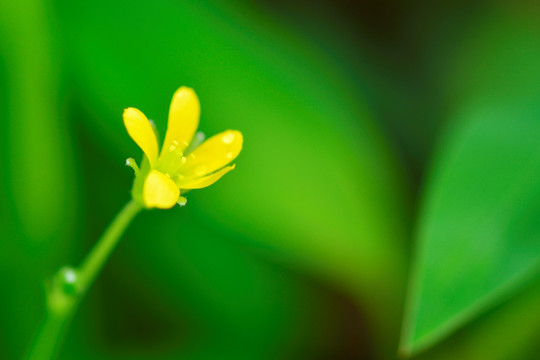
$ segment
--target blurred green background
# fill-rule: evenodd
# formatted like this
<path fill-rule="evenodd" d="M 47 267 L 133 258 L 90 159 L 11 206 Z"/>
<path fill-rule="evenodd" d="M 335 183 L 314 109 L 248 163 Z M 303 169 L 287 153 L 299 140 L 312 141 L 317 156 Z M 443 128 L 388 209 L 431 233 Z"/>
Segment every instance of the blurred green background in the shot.
<path fill-rule="evenodd" d="M 181 0 L 133 1 L 1 0 L 0 11 L 0 359 L 23 359 L 42 321 L 45 312 L 43 282 L 64 265 L 77 266 L 116 213 L 128 200 L 134 172 L 123 165 L 127 157 L 141 157 L 122 125 L 121 112 L 129 105 L 141 109 L 164 135 L 170 98 L 179 85 L 194 87 L 203 107 L 200 127 L 208 136 L 229 128 L 241 130 L 246 141 L 235 170 L 210 188 L 188 193 L 188 206 L 167 211 L 146 211 L 137 217 L 77 312 L 60 354 L 59 359 L 397 359 L 537 359 L 540 355 L 540 5 L 532 1 L 380 1 L 370 0 L 304 1 L 185 1 Z"/>

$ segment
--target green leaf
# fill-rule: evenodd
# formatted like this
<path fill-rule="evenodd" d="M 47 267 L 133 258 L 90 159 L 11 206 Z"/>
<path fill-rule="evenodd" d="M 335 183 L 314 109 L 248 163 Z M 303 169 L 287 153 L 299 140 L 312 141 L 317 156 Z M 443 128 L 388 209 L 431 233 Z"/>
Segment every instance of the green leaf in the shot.
<path fill-rule="evenodd" d="M 488 359 L 495 360 L 528 360 L 536 358 L 538 353 L 538 334 L 540 330 L 540 324 L 537 320 L 540 316 L 540 278 L 533 283 L 517 296 L 492 310 L 484 314 L 451 337 L 418 356 L 414 360 L 450 360 L 458 358 L 464 360 Z"/>
<path fill-rule="evenodd" d="M 73 247 L 73 238 L 77 215 L 77 196 L 78 180 L 73 171 L 72 144 L 69 140 L 63 109 L 61 104 L 63 72 L 59 70 L 60 56 L 54 42 L 54 26 L 43 1 L 27 0 L 23 1 L 1 1 L 0 6 L 0 130 L 0 196 L 2 203 L 0 210 L 0 227 L 1 231 L 0 252 L 0 287 L 2 291 L 2 299 L 0 333 L 0 358 L 20 358 L 41 319 L 43 304 L 43 281 L 64 259 L 66 252 Z"/>
<path fill-rule="evenodd" d="M 28 242 L 37 252 L 55 250 L 58 243 L 71 235 L 75 203 L 75 180 L 69 140 L 60 101 L 62 76 L 59 68 L 58 51 L 52 38 L 52 22 L 47 17 L 47 11 L 42 1 L 30 0 L 24 3 L 16 2 L 5 2 L 0 5 L 0 45 L 6 69 L 6 95 L 2 100 L 6 118 L 6 126 L 3 123 L 2 162 L 7 164 L 6 180 L 20 233 L 27 237 Z"/>
<path fill-rule="evenodd" d="M 540 132 L 540 110 L 535 103 L 519 106 L 495 106 L 491 104 L 468 111 L 461 117 L 438 158 L 428 188 L 418 236 L 419 244 L 412 289 L 412 299 L 409 309 L 409 321 L 405 328 L 404 347 L 409 351 L 415 351 L 430 345 L 489 307 L 538 273 L 540 258 L 540 146 L 537 139 Z"/>
<path fill-rule="evenodd" d="M 433 162 L 432 176 L 428 181 L 418 228 L 418 251 L 413 268 L 412 281 L 402 340 L 403 352 L 414 353 L 435 343 L 481 313 L 492 307 L 536 275 L 540 261 L 540 146 L 538 140 L 540 128 L 540 72 L 537 65 L 540 61 L 540 26 L 534 14 L 523 4 L 496 4 L 475 23 L 447 56 L 451 65 L 446 74 L 447 97 L 455 102 L 450 133 Z"/>

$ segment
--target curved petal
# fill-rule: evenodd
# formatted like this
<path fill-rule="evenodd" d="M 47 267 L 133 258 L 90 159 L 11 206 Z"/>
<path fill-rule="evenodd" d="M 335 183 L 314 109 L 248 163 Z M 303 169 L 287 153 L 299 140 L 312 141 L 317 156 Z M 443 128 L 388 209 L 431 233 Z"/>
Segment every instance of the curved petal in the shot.
<path fill-rule="evenodd" d="M 243 145 L 243 137 L 241 132 L 234 130 L 227 130 L 208 139 L 191 153 L 186 156 L 186 160 L 180 171 L 185 178 L 198 178 L 209 174 L 223 167 L 231 162 L 237 157 L 241 150 Z"/>
<path fill-rule="evenodd" d="M 187 148 L 193 137 L 199 125 L 200 111 L 200 104 L 197 96 L 193 89 L 186 87 L 180 87 L 173 96 L 169 112 L 168 126 L 162 150 L 162 154 L 165 150 L 178 149 L 182 152 Z"/>
<path fill-rule="evenodd" d="M 177 179 L 176 183 L 179 188 L 184 189 L 198 189 L 206 187 L 211 185 L 220 179 L 224 175 L 235 168 L 235 164 L 224 168 L 210 175 L 198 178 L 192 179 L 183 180 Z"/>
<path fill-rule="evenodd" d="M 153 129 L 149 121 L 141 111 L 135 108 L 126 108 L 123 113 L 123 119 L 127 132 L 137 145 L 141 148 L 148 158 L 152 167 L 154 167 L 157 161 L 158 153 L 158 146 L 156 137 Z"/>
<path fill-rule="evenodd" d="M 156 208 L 167 209 L 173 207 L 177 202 L 180 195 L 180 191 L 178 187 L 170 177 L 156 170 L 152 170 L 148 175 L 143 186 L 143 199 L 146 207 L 151 208 Z"/>

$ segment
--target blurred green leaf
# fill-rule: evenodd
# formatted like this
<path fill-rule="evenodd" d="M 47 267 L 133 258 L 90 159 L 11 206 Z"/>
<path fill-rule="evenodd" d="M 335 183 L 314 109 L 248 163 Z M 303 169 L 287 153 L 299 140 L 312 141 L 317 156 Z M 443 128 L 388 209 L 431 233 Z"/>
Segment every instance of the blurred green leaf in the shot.
<path fill-rule="evenodd" d="M 519 1 L 514 3 L 502 3 L 491 6 L 471 27 L 457 47 L 449 48 L 448 63 L 450 71 L 445 72 L 444 81 L 449 98 L 454 102 L 454 106 L 460 107 L 468 103 L 482 101 L 496 104 L 501 102 L 506 103 L 529 101 L 536 101 L 539 95 L 540 73 L 538 65 L 540 58 L 540 23 L 538 19 L 538 7 L 532 3 Z"/>
<path fill-rule="evenodd" d="M 62 72 L 60 68 L 61 54 L 55 43 L 54 26 L 46 3 L 34 0 L 2 1 L 0 5 L 0 76 L 2 80 L 0 87 L 0 160 L 2 167 L 0 190 L 2 201 L 0 255 L 0 287 L 2 291 L 2 300 L 0 330 L 1 335 L 0 358 L 20 358 L 41 318 L 43 306 L 41 294 L 44 279 L 63 259 L 72 244 L 67 240 L 73 237 L 75 226 L 78 179 L 74 175 L 70 139 L 62 106 Z"/>
<path fill-rule="evenodd" d="M 540 148 L 537 135 L 540 129 L 540 72 L 537 65 L 540 61 L 540 27 L 534 12 L 524 3 L 498 5 L 485 12 L 448 56 L 450 69 L 447 73 L 448 97 L 454 104 L 451 131 L 441 146 L 439 155 L 433 160 L 432 176 L 428 181 L 423 210 L 419 220 L 418 251 L 413 269 L 410 299 L 403 333 L 402 346 L 406 353 L 416 352 L 435 343 L 480 313 L 484 312 L 537 274 L 539 262 L 540 200 Z"/>
<path fill-rule="evenodd" d="M 537 135 L 540 131 L 540 110 L 534 103 L 521 106 L 495 106 L 491 104 L 468 111 L 458 119 L 458 124 L 437 158 L 427 193 L 419 231 L 419 244 L 412 289 L 412 300 L 410 304 L 403 345 L 411 352 L 430 345 L 489 307 L 510 291 L 515 290 L 537 273 L 540 262 L 540 184 L 540 148 Z"/>
<path fill-rule="evenodd" d="M 34 246 L 33 251 L 42 251 L 47 248 L 56 249 L 55 241 L 63 241 L 72 228 L 76 181 L 74 174 L 68 133 L 61 105 L 61 77 L 59 53 L 52 32 L 46 4 L 36 0 L 26 0 L 19 2 L 3 2 L 1 6 L 0 30 L 2 34 L 1 49 L 6 68 L 7 93 L 4 102 L 8 124 L 4 129 L 6 142 L 3 162 L 7 163 L 10 170 L 7 174 L 10 188 L 11 203 L 16 213 L 20 232 L 26 236 L 30 246 Z"/>
<path fill-rule="evenodd" d="M 505 303 L 488 312 L 458 331 L 453 336 L 418 356 L 414 359 L 421 360 L 449 360 L 454 359 L 473 360 L 487 358 L 494 360 L 503 360 L 507 359 L 520 360 L 527 360 L 536 358 L 539 350 L 538 341 L 540 330 L 538 319 L 540 315 L 540 283 L 537 279 L 533 284 Z"/>

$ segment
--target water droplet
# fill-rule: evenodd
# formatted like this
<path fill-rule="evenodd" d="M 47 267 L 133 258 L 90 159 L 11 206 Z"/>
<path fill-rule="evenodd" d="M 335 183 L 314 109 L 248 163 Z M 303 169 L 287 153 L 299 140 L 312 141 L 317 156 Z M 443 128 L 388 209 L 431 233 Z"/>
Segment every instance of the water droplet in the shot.
<path fill-rule="evenodd" d="M 72 269 L 66 269 L 65 273 L 64 274 L 64 278 L 65 282 L 69 284 L 73 284 L 76 282 L 77 278 L 77 276 L 74 270 Z"/>
<path fill-rule="evenodd" d="M 195 171 L 194 171 L 197 176 L 201 176 L 206 174 L 207 172 L 207 167 L 205 166 L 200 166 L 196 168 Z"/>
<path fill-rule="evenodd" d="M 78 276 L 76 270 L 70 267 L 62 267 L 58 272 L 56 276 L 56 283 L 60 291 L 66 294 L 76 294 L 77 288 Z"/>
<path fill-rule="evenodd" d="M 227 144 L 231 144 L 234 140 L 235 138 L 235 134 L 232 132 L 225 134 L 222 138 L 223 143 Z"/>
<path fill-rule="evenodd" d="M 187 162 L 187 158 L 183 156 L 181 158 L 181 163 L 184 164 Z"/>
<path fill-rule="evenodd" d="M 228 159 L 232 159 L 234 157 L 234 153 L 232 152 L 230 152 L 226 154 L 226 156 Z"/>
<path fill-rule="evenodd" d="M 178 202 L 177 202 L 179 206 L 185 206 L 187 203 L 187 198 L 186 198 L 182 196 L 180 196 Z"/>

